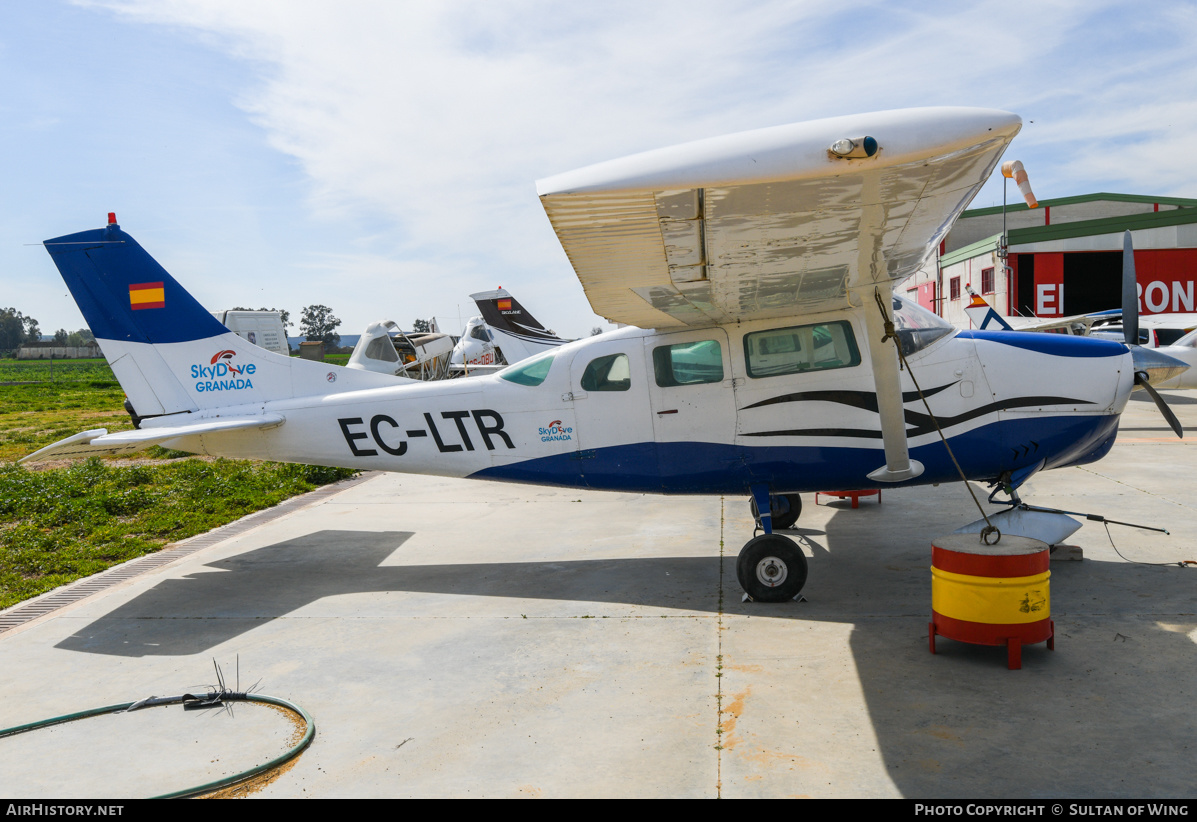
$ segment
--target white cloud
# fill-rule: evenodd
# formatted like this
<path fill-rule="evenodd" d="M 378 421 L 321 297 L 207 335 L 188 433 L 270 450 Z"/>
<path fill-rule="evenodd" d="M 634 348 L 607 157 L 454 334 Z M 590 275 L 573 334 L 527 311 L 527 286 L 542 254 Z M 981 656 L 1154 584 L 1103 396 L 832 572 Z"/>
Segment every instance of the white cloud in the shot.
<path fill-rule="evenodd" d="M 1196 27 L 1192 8 L 1173 9 L 1148 17 L 1111 2 L 924 4 L 911 9 L 873 2 L 613 3 L 574 6 L 545 2 L 399 4 L 384 2 L 139 2 L 103 3 L 122 19 L 189 31 L 242 62 L 248 78 L 235 103 L 265 132 L 270 145 L 297 161 L 308 179 L 306 204 L 315 219 L 359 224 L 353 249 L 330 249 L 340 264 L 374 284 L 386 279 L 412 302 L 451 303 L 500 279 L 549 296 L 565 327 L 581 335 L 593 322 L 535 197 L 533 180 L 591 162 L 719 133 L 844 113 L 917 105 L 957 104 L 1010 108 L 1033 120 L 1012 150 L 1025 162 L 1041 199 L 1115 187 L 1135 193 L 1197 194 L 1197 169 L 1182 148 L 1197 119 L 1197 108 L 1177 91 L 1194 86 L 1188 51 Z M 423 282 L 400 283 L 400 270 L 422 271 Z M 999 183 L 990 185 L 976 203 L 1000 196 Z M 538 298 L 521 292 L 521 298 L 535 310 Z"/>

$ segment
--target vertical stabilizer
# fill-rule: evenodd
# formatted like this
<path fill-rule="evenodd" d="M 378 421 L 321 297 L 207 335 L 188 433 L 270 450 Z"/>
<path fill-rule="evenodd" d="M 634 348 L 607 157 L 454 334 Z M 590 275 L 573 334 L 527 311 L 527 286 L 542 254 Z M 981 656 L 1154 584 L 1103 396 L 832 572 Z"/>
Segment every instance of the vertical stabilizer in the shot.
<path fill-rule="evenodd" d="M 139 418 L 244 405 L 278 399 L 395 384 L 395 378 L 311 362 L 299 362 L 251 344 L 222 325 L 129 235 L 123 232 L 110 213 L 108 226 L 48 240 L 44 243 Z"/>
<path fill-rule="evenodd" d="M 495 343 L 502 351 L 506 362 L 513 363 L 550 348 L 564 344 L 567 340 L 558 337 L 539 322 L 509 293 L 501 288 L 494 291 L 477 293 L 470 295 L 477 305 L 485 322 L 496 335 Z"/>

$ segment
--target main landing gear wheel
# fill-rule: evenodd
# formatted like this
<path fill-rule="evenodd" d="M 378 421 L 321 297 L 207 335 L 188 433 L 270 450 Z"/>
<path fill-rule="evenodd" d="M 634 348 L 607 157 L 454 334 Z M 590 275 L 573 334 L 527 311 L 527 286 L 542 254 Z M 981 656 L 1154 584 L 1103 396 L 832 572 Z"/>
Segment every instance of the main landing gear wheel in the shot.
<path fill-rule="evenodd" d="M 797 596 L 804 586 L 808 572 L 807 560 L 801 549 L 789 538 L 776 534 L 766 534 L 755 537 L 745 544 L 738 556 L 736 566 L 738 581 L 751 599 L 760 602 L 784 602 Z"/>
<path fill-rule="evenodd" d="M 801 495 L 795 494 L 770 495 L 770 510 L 773 530 L 783 530 L 792 527 L 799 517 L 802 509 Z M 755 499 L 750 497 L 751 513 L 759 528 L 761 526 L 758 509 Z"/>

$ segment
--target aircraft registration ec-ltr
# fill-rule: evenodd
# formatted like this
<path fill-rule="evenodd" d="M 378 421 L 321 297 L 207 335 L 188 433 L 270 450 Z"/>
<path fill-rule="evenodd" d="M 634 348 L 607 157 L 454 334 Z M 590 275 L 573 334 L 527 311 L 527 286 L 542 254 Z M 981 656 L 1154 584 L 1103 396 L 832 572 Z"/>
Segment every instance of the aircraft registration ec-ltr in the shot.
<path fill-rule="evenodd" d="M 110 217 L 109 225 L 44 242 L 132 404 L 135 431 L 89 430 L 42 449 L 25 460 L 131 452 L 155 444 L 202 454 L 621 491 L 752 496 L 766 533 L 746 543 L 736 564 L 741 585 L 757 601 L 794 598 L 806 582 L 806 559 L 795 543 L 771 531 L 796 519 L 800 492 L 936 483 L 960 478 L 918 391 L 923 394 L 967 478 L 1016 488 L 1036 471 L 1096 461 L 1109 451 L 1134 383 L 1154 370 L 1119 342 L 1049 334 L 961 331 L 893 294 L 893 286 L 922 266 L 993 170 L 1022 123 L 1013 113 L 972 108 L 928 108 L 857 115 L 756 130 L 634 155 L 539 181 L 540 199 L 596 314 L 629 327 L 560 346 L 491 375 L 429 383 L 280 356 L 251 345 L 218 322 Z"/>

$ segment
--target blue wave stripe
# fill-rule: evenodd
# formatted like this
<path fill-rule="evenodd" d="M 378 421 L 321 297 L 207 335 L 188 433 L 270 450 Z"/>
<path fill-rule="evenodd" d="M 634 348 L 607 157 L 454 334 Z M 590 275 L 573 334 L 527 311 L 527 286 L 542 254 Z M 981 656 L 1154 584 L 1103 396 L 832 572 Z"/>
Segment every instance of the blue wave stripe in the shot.
<path fill-rule="evenodd" d="M 1107 357 L 1120 356 L 1127 353 L 1127 348 L 1117 341 L 1070 335 L 1019 331 L 992 331 L 966 330 L 958 333 L 959 338 L 982 340 L 1051 355 L 1078 358 Z"/>
<path fill-rule="evenodd" d="M 866 476 L 885 462 L 881 448 L 805 446 L 749 446 L 695 442 L 677 443 L 638 443 L 528 460 L 511 465 L 488 468 L 470 475 L 477 478 L 537 484 L 636 492 L 687 494 L 746 494 L 751 484 L 766 483 L 776 492 L 869 489 L 878 486 Z M 1017 470 L 1045 460 L 1045 469 L 1088 463 L 1100 458 L 1112 447 L 1119 421 L 1116 415 L 1061 416 L 990 423 L 949 439 L 969 479 L 991 481 L 1007 470 Z M 924 464 L 925 472 L 919 478 L 895 485 L 914 485 L 959 481 L 959 476 L 941 441 L 910 448 L 911 457 Z"/>

